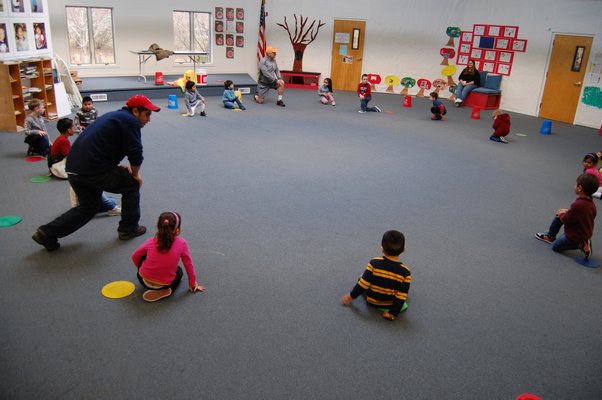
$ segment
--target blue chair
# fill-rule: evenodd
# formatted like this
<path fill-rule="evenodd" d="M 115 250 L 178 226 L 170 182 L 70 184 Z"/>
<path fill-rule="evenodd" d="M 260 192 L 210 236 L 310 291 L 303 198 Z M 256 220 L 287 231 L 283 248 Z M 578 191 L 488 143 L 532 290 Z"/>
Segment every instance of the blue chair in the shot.
<path fill-rule="evenodd" d="M 489 74 L 487 71 L 480 71 L 481 79 L 481 86 L 470 92 L 463 103 L 463 106 L 478 107 L 478 108 L 487 110 L 494 109 L 498 109 L 501 101 L 501 87 L 502 75 Z"/>

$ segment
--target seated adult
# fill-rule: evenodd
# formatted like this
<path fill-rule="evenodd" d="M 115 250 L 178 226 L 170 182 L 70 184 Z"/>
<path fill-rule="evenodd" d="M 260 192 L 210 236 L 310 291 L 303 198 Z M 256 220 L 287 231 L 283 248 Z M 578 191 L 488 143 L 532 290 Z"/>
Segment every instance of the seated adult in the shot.
<path fill-rule="evenodd" d="M 480 86 L 480 72 L 476 69 L 474 60 L 470 59 L 468 62 L 467 67 L 463 69 L 459 77 L 459 82 L 457 86 L 456 95 L 455 106 L 459 107 L 471 91 L 475 89 Z"/>
<path fill-rule="evenodd" d="M 283 101 L 284 85 L 284 81 L 283 81 L 275 58 L 276 56 L 277 49 L 270 46 L 266 50 L 266 55 L 259 63 L 259 74 L 257 88 L 257 92 L 254 97 L 256 102 L 263 105 L 266 96 L 270 89 L 277 90 L 278 96 L 276 105 L 286 107 Z"/>

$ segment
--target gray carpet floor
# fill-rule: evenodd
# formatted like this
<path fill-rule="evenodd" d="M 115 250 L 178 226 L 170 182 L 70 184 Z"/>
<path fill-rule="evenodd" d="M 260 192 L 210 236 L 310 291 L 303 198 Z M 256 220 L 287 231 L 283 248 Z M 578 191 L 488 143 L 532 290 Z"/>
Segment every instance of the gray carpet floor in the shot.
<path fill-rule="evenodd" d="M 30 178 L 47 172 L 43 163 L 25 163 L 23 137 L 7 133 L 0 134 L 1 196 L 0 215 L 22 215 L 22 223 L 0 230 L 2 292 L 0 296 L 0 399 L 334 399 L 351 398 L 414 399 L 512 399 L 527 391 L 547 399 L 602 399 L 602 332 L 601 270 L 582 267 L 573 260 L 579 253 L 556 254 L 532 234 L 547 229 L 556 208 L 569 206 L 576 196 L 573 189 L 583 155 L 602 147 L 597 130 L 554 123 L 552 136 L 539 134 L 539 119 L 513 113 L 511 144 L 490 142 L 491 112 L 483 110 L 480 121 L 471 119 L 469 109 L 449 107 L 448 122 L 431 122 L 427 99 L 414 99 L 413 108 L 402 108 L 400 96 L 377 94 L 372 102 L 385 112 L 357 114 L 358 102 L 353 93 L 336 93 L 337 107 L 321 106 L 314 91 L 290 90 L 285 94 L 286 108 L 256 104 L 246 95 L 247 112 L 233 112 L 222 109 L 219 97 L 208 97 L 207 117 L 182 118 L 182 110 L 166 109 L 167 99 L 156 101 L 164 107 L 143 130 L 145 160 L 142 170 L 142 223 L 150 229 L 146 236 L 125 242 L 117 240 L 117 217 L 100 216 L 61 242 L 61 249 L 50 254 L 30 239 L 36 228 L 70 207 L 67 182 L 30 183 Z M 168 209 L 183 214 L 183 236 L 189 242 L 205 294 L 187 294 L 186 279 L 172 297 L 154 304 L 144 303 L 129 254 L 154 232 L 157 216 Z M 370 258 L 380 255 L 380 238 L 387 229 L 398 229 L 407 235 L 407 251 L 401 257 L 414 273 L 407 312 L 392 324 L 358 298 L 350 308 L 339 305 L 340 296 L 351 289 Z M 99 290 L 116 279 L 136 282 L 136 293 L 124 299 L 106 300 Z M 602 231 L 594 232 L 594 259 L 602 259 Z M 101 113 L 120 108 L 120 103 L 96 103 Z"/>

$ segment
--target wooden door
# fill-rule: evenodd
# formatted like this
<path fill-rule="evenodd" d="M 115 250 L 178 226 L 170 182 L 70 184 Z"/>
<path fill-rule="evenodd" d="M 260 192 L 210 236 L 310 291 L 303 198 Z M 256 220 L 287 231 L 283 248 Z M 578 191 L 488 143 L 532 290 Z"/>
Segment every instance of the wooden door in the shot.
<path fill-rule="evenodd" d="M 330 76 L 332 80 L 334 90 L 342 90 L 355 91 L 361 79 L 364 41 L 366 21 L 348 20 L 334 20 L 334 27 L 332 47 L 331 72 Z"/>
<path fill-rule="evenodd" d="M 573 123 L 581 92 L 592 42 L 592 37 L 585 36 L 555 35 L 550 58 L 542 100 L 540 106 L 539 117 L 567 123 Z"/>

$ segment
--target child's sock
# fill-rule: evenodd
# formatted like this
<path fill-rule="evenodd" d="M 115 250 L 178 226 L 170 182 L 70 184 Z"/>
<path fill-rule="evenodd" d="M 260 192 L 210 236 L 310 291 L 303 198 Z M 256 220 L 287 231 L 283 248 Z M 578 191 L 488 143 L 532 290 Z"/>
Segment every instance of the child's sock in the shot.
<path fill-rule="evenodd" d="M 278 101 L 282 101 L 283 97 L 282 95 L 278 95 L 277 99 Z"/>

